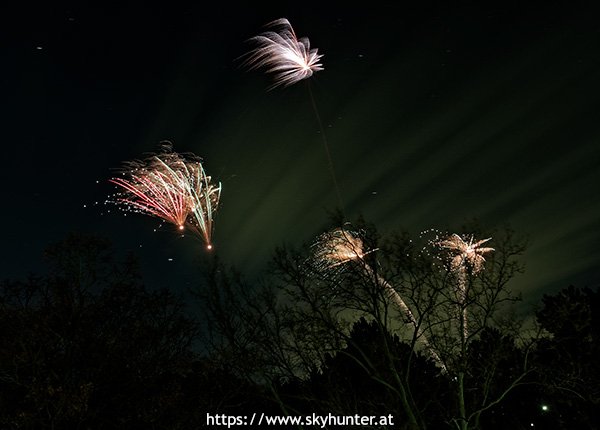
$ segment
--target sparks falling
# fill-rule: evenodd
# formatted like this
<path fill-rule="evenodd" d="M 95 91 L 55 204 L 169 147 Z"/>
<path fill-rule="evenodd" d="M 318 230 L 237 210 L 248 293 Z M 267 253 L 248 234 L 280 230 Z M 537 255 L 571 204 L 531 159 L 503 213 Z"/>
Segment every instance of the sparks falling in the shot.
<path fill-rule="evenodd" d="M 160 153 L 151 155 L 144 160 L 127 162 L 122 172 L 122 177 L 111 178 L 110 182 L 118 186 L 119 191 L 106 202 L 117 204 L 123 211 L 140 213 L 156 217 L 174 225 L 181 231 L 188 229 L 201 238 L 209 250 L 212 248 L 211 239 L 213 227 L 213 217 L 220 199 L 221 185 L 212 183 L 211 177 L 206 174 L 199 158 L 191 155 L 184 156 L 174 152 L 167 144 Z"/>
<path fill-rule="evenodd" d="M 289 21 L 285 18 L 281 18 L 266 25 L 272 29 L 250 39 L 250 41 L 256 43 L 257 47 L 248 53 L 244 64 L 252 70 L 265 67 L 267 73 L 272 73 L 274 82 L 270 88 L 281 86 L 288 86 L 307 78 L 311 77 L 314 72 L 323 70 L 322 64 L 319 62 L 323 55 L 317 53 L 318 49 L 310 49 L 310 43 L 307 37 L 298 38 L 295 33 Z"/>

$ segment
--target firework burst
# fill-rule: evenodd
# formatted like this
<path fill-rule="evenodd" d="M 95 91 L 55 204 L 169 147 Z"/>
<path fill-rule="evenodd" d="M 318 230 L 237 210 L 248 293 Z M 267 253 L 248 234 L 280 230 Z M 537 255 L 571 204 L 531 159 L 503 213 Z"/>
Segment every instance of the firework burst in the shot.
<path fill-rule="evenodd" d="M 364 252 L 363 247 L 363 243 L 358 234 L 342 228 L 336 228 L 321 235 L 314 246 L 315 248 L 314 257 L 318 267 L 325 270 L 334 268 L 354 260 L 362 260 L 364 256 L 377 250 L 375 249 Z"/>
<path fill-rule="evenodd" d="M 461 319 L 463 342 L 467 339 L 468 335 L 467 294 L 467 273 L 476 274 L 483 270 L 485 261 L 484 255 L 494 251 L 494 248 L 480 246 L 492 239 L 491 238 L 475 241 L 474 236 L 462 237 L 456 233 L 436 242 L 435 245 L 440 248 L 448 251 L 450 260 L 450 270 L 457 275 L 458 305 L 461 311 Z"/>
<path fill-rule="evenodd" d="M 343 228 L 337 228 L 321 235 L 316 242 L 314 256 L 318 269 L 323 270 L 331 270 L 353 261 L 362 261 L 364 264 L 364 257 L 369 254 L 378 250 L 378 248 L 368 250 L 364 250 L 363 242 L 359 234 L 350 231 Z M 434 360 L 446 371 L 446 368 L 439 356 L 431 346 L 419 325 L 415 316 L 393 286 L 373 270 L 369 265 L 365 263 L 362 268 L 368 276 L 373 277 L 379 286 L 383 288 L 388 297 L 394 302 L 412 325 L 417 328 L 417 337 L 423 344 Z"/>
<path fill-rule="evenodd" d="M 131 172 L 129 179 L 121 178 L 114 178 L 109 181 L 125 190 L 117 200 L 123 210 L 138 212 L 161 218 L 177 226 L 182 231 L 189 212 L 187 197 L 178 183 L 171 178 L 166 177 L 162 172 L 153 172 L 144 170 Z"/>
<path fill-rule="evenodd" d="M 211 177 L 206 175 L 201 162 L 197 162 L 188 167 L 190 174 L 188 177 L 189 193 L 193 203 L 190 208 L 190 215 L 187 220 L 189 225 L 196 233 L 202 237 L 206 244 L 208 249 L 212 249 L 211 239 L 213 227 L 213 216 L 218 207 L 221 191 L 221 184 L 216 185 L 211 182 Z"/>
<path fill-rule="evenodd" d="M 481 247 L 481 245 L 491 240 L 491 238 L 475 241 L 473 237 L 463 238 L 457 234 L 453 234 L 448 237 L 438 242 L 438 247 L 449 250 L 452 256 L 450 263 L 452 270 L 456 271 L 470 269 L 474 275 L 483 269 L 485 261 L 484 255 L 494 251 L 494 248 L 488 247 Z"/>
<path fill-rule="evenodd" d="M 249 39 L 249 41 L 256 44 L 255 48 L 243 56 L 244 60 L 243 65 L 251 70 L 265 68 L 267 73 L 273 74 L 273 83 L 268 90 L 281 86 L 286 87 L 312 76 L 314 72 L 324 70 L 320 60 L 323 56 L 317 49 L 311 49 L 309 40 L 305 37 L 298 38 L 289 21 L 285 18 L 280 18 L 266 25 L 270 30 Z M 309 85 L 307 85 L 312 107 L 318 123 L 326 154 L 328 165 L 339 204 L 339 208 L 343 213 L 343 203 L 331 156 L 331 152 L 315 99 Z"/>
<path fill-rule="evenodd" d="M 208 249 L 212 248 L 211 241 L 213 222 L 212 218 L 218 206 L 222 186 L 213 184 L 210 177 L 206 175 L 199 158 L 192 156 L 185 157 L 172 151 L 168 145 L 158 154 L 153 154 L 141 161 L 137 160 L 126 163 L 121 176 L 109 180 L 120 189 L 106 202 L 117 204 L 123 211 L 140 213 L 156 217 L 175 225 L 181 232 L 187 228 L 203 239 Z"/>
<path fill-rule="evenodd" d="M 310 49 L 310 43 L 307 37 L 298 38 L 295 33 L 289 21 L 285 18 L 281 18 L 266 25 L 272 29 L 250 39 L 250 41 L 256 43 L 257 47 L 248 53 L 244 64 L 252 69 L 266 68 L 266 72 L 273 74 L 274 82 L 270 88 L 281 86 L 288 86 L 307 78 L 311 77 L 314 72 L 324 70 L 320 61 L 322 55 L 317 53 L 318 49 Z"/>

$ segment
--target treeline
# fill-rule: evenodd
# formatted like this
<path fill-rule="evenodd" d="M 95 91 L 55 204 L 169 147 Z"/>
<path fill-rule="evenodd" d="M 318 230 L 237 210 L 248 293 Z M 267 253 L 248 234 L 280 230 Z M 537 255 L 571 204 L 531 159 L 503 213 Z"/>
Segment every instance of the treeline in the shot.
<path fill-rule="evenodd" d="M 205 276 L 193 290 L 193 299 L 203 310 L 190 315 L 184 299 L 167 290 L 151 291 L 144 287 L 135 257 L 117 258 L 106 240 L 76 234 L 48 248 L 45 256 L 50 268 L 47 275 L 0 282 L 0 429 L 192 429 L 206 426 L 206 414 L 244 415 L 263 412 L 275 415 L 384 415 L 393 414 L 396 428 L 504 429 L 509 428 L 594 429 L 600 421 L 599 334 L 599 296 L 596 290 L 571 287 L 544 297 L 531 318 L 521 321 L 509 309 L 519 299 L 510 293 L 511 280 L 523 270 L 519 259 L 526 246 L 509 230 L 492 232 L 494 252 L 486 255 L 483 270 L 456 271 L 442 251 L 429 250 L 429 243 L 399 233 L 381 237 L 372 226 L 362 224 L 357 230 L 340 235 L 340 229 L 322 237 L 316 246 L 277 250 L 263 281 L 248 286 L 242 276 L 215 259 L 205 270 Z M 488 237 L 470 226 L 469 233 L 481 238 Z"/>

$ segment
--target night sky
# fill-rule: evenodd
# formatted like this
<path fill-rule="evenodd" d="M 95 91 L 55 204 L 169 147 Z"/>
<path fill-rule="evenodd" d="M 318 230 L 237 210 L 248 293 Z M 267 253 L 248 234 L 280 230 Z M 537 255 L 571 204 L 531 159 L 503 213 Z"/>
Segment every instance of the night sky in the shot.
<path fill-rule="evenodd" d="M 347 218 L 361 214 L 384 232 L 404 229 L 416 235 L 427 228 L 453 229 L 476 217 L 488 229 L 508 224 L 531 241 L 524 259 L 527 272 L 512 285 L 528 301 L 571 284 L 594 287 L 600 285 L 600 148 L 600 35 L 595 14 L 554 3 L 524 10 L 503 2 L 483 7 L 477 1 L 452 5 L 363 2 L 338 7 L 304 3 L 258 6 L 252 2 L 206 7 L 163 2 L 156 6 L 120 2 L 117 7 L 101 2 L 48 2 L 5 13 L 10 36 L 2 42 L 3 128 L 3 231 L 0 278 L 17 278 L 40 270 L 42 249 L 73 231 L 94 233 L 112 240 L 118 252 L 138 252 L 147 284 L 179 289 L 196 285 L 207 253 L 198 238 L 179 236 L 170 224 L 157 229 L 159 220 L 141 215 L 126 215 L 103 203 L 112 188 L 107 182 L 121 163 L 156 150 L 160 140 L 171 140 L 177 152 L 192 152 L 203 158 L 206 171 L 224 186 L 214 234 L 215 251 L 227 263 L 252 276 L 263 270 L 276 245 L 307 243 L 331 224 L 329 214 L 337 205 L 323 145 L 305 82 L 267 92 L 271 79 L 260 71 L 245 71 L 238 58 L 253 47 L 246 40 L 264 30 L 264 25 L 277 18 L 288 17 L 298 36 L 307 36 L 320 53 L 325 70 L 314 74 L 310 83 L 326 132 Z"/>

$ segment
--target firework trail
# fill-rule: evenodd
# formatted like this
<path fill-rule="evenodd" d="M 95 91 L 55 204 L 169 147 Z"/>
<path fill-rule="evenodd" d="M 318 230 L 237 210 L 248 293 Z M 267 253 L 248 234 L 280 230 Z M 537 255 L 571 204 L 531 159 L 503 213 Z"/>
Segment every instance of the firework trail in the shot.
<path fill-rule="evenodd" d="M 321 235 L 316 242 L 314 256 L 318 270 L 329 270 L 352 261 L 360 261 L 363 263 L 362 267 L 367 275 L 376 279 L 377 284 L 383 288 L 387 295 L 398 307 L 407 318 L 410 323 L 417 328 L 417 338 L 421 341 L 435 361 L 445 370 L 446 368 L 438 355 L 429 343 L 426 337 L 419 326 L 417 321 L 410 309 L 395 289 L 383 278 L 372 269 L 364 260 L 365 256 L 377 250 L 373 249 L 365 251 L 363 246 L 363 242 L 357 234 L 341 228 L 337 228 Z"/>
<path fill-rule="evenodd" d="M 211 239 L 213 228 L 213 216 L 218 207 L 221 191 L 221 184 L 215 185 L 211 183 L 211 177 L 206 175 L 202 165 L 199 161 L 190 165 L 189 185 L 189 189 L 193 204 L 191 210 L 191 216 L 187 219 L 189 227 L 203 238 L 209 250 L 212 249 Z"/>
<path fill-rule="evenodd" d="M 267 73 L 273 74 L 274 81 L 269 90 L 281 86 L 286 87 L 311 77 L 314 72 L 324 70 L 322 65 L 319 61 L 324 56 L 318 53 L 318 49 L 311 49 L 309 39 L 304 37 L 298 39 L 289 21 L 285 18 L 280 18 L 270 23 L 265 26 L 272 29 L 249 39 L 249 41 L 255 43 L 257 47 L 246 54 L 246 59 L 243 64 L 251 70 L 265 68 Z M 310 81 L 306 80 L 312 108 L 315 114 L 323 142 L 329 168 L 340 209 L 343 214 L 344 208 L 327 138 L 315 100 L 310 85 Z"/>
<path fill-rule="evenodd" d="M 206 175 L 199 158 L 192 156 L 185 157 L 172 151 L 169 145 L 165 145 L 160 153 L 151 155 L 143 160 L 136 160 L 124 163 L 121 177 L 115 177 L 108 181 L 118 186 L 120 191 L 113 195 L 107 202 L 116 204 L 124 211 L 144 214 L 156 217 L 175 225 L 181 231 L 187 228 L 203 239 L 208 249 L 212 248 L 211 240 L 213 225 L 212 217 L 218 206 L 222 186 L 213 184 L 210 177 Z"/>
<path fill-rule="evenodd" d="M 494 248 L 480 246 L 492 239 L 491 238 L 475 241 L 473 236 L 463 237 L 457 234 L 453 234 L 434 243 L 438 247 L 449 251 L 450 263 L 450 270 L 456 274 L 458 279 L 458 291 L 459 305 L 462 310 L 461 315 L 462 335 L 466 341 L 468 334 L 468 321 L 466 305 L 467 297 L 467 287 L 466 278 L 469 271 L 474 275 L 484 269 L 485 260 L 484 255 L 494 251 Z"/>

